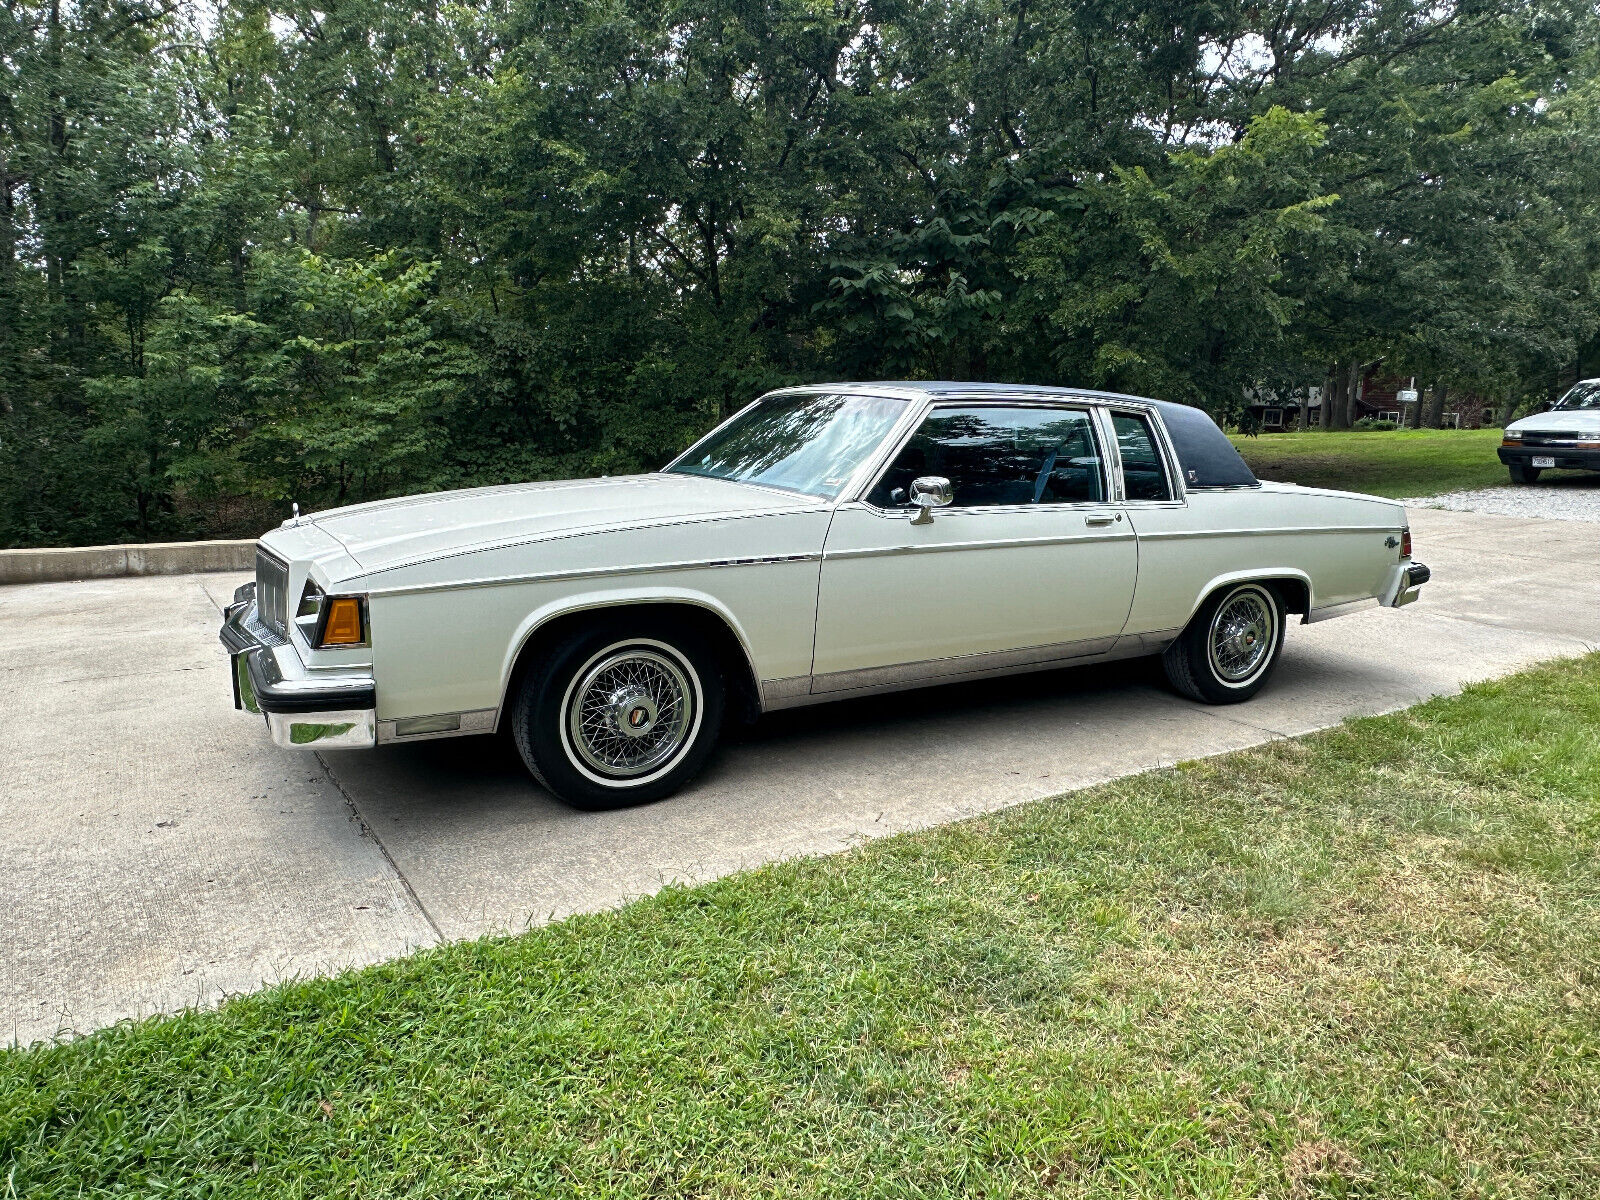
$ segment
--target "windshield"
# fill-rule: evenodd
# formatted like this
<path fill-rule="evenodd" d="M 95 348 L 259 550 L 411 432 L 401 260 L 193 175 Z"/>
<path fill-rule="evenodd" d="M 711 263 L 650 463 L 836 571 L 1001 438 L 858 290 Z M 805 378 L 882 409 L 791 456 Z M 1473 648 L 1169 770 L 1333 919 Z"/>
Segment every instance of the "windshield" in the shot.
<path fill-rule="evenodd" d="M 1578 382 L 1554 406 L 1556 410 L 1568 411 L 1584 409 L 1600 409 L 1600 379 L 1590 379 Z"/>
<path fill-rule="evenodd" d="M 906 411 L 907 401 L 889 397 L 851 395 L 815 394 L 769 398 L 752 404 L 688 456 L 667 469 L 671 472 L 761 484 L 833 499 Z"/>

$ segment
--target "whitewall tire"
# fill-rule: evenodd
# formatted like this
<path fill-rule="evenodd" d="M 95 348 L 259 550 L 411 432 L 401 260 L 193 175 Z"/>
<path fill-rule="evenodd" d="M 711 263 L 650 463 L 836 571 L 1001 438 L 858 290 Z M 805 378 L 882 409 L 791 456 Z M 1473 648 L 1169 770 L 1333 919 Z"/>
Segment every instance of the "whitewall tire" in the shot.
<path fill-rule="evenodd" d="M 511 731 L 528 770 L 556 796 L 580 808 L 606 808 L 657 800 L 680 789 L 700 771 L 714 748 L 724 716 L 724 689 L 715 654 L 691 630 L 660 622 L 629 628 L 625 609 L 549 649 L 526 673 L 510 713 Z"/>
<path fill-rule="evenodd" d="M 1279 660 L 1284 634 L 1284 609 L 1272 585 L 1252 581 L 1223 587 L 1205 600 L 1185 630 L 1163 655 L 1163 666 L 1174 689 L 1194 699 L 1213 704 L 1237 703 L 1253 697 L 1263 687 Z"/>

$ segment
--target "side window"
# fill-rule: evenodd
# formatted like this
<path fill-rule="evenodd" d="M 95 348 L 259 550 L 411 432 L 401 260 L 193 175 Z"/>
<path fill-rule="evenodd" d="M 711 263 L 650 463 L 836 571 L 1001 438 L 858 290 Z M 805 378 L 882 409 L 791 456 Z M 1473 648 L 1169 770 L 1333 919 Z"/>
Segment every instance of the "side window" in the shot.
<path fill-rule="evenodd" d="M 935 408 L 868 494 L 868 502 L 883 509 L 905 505 L 911 481 L 920 476 L 944 476 L 952 482 L 954 507 L 966 507 L 1103 501 L 1106 494 L 1101 458 L 1088 412 L 1074 409 L 973 406 Z"/>
<path fill-rule="evenodd" d="M 1114 413 L 1112 419 L 1122 463 L 1126 499 L 1131 500 L 1170 500 L 1172 495 L 1162 459 L 1147 418 L 1121 413 Z"/>

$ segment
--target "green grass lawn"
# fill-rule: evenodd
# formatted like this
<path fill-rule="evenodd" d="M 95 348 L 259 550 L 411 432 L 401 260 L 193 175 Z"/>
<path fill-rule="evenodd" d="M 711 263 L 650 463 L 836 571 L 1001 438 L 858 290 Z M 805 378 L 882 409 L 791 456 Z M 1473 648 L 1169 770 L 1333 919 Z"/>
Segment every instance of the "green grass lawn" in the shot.
<path fill-rule="evenodd" d="M 1600 655 L 1472 688 L 1465 695 L 1311 736 L 1128 779 L 943 829 L 874 842 L 839 856 L 785 863 L 509 938 L 437 948 L 394 963 L 236 999 L 218 1011 L 116 1027 L 76 1043 L 0 1055 L 0 1196 L 640 1196 L 1595 1196 L 1600 1173 Z"/>
<path fill-rule="evenodd" d="M 1231 439 L 1260 478 L 1312 486 L 1345 489 L 1392 497 L 1426 496 L 1450 491 L 1508 484 L 1507 471 L 1495 455 L 1503 432 L 1497 428 L 1474 430 L 1435 430 L 1319 432 L 1265 434 Z"/>

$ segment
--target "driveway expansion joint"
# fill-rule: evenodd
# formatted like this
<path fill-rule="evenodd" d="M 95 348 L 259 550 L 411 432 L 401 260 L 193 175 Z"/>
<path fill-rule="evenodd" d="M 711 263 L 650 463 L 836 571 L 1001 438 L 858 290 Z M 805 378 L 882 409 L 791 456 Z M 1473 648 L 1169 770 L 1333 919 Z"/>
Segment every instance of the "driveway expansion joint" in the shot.
<path fill-rule="evenodd" d="M 329 781 L 344 799 L 364 836 L 370 839 L 393 872 L 398 883 L 434 935 L 437 944 L 448 941 L 441 928 L 422 900 L 396 859 L 375 828 L 362 811 L 359 804 L 328 764 L 321 752 L 314 751 L 313 755 Z"/>

